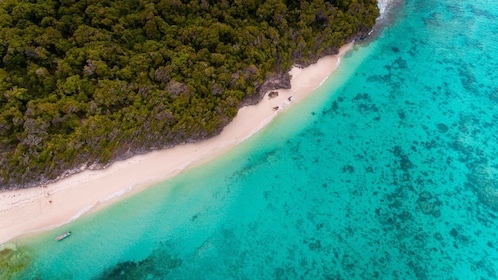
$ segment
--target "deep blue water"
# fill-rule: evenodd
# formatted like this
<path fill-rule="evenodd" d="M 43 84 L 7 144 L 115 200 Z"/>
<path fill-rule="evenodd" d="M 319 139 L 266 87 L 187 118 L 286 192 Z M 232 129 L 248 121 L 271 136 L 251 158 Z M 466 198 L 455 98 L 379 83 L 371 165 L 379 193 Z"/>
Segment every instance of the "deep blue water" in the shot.
<path fill-rule="evenodd" d="M 343 61 L 339 69 L 311 97 L 280 115 L 272 124 L 227 155 L 209 164 L 183 174 L 124 201 L 51 232 L 15 241 L 18 249 L 10 259 L 0 259 L 0 266 L 9 261 L 9 269 L 0 271 L 0 278 L 25 279 L 498 279 L 498 77 L 498 4 L 493 0 L 406 0 L 394 19 L 372 42 L 357 46 Z M 60 243 L 53 242 L 53 237 L 70 228 L 74 235 Z"/>

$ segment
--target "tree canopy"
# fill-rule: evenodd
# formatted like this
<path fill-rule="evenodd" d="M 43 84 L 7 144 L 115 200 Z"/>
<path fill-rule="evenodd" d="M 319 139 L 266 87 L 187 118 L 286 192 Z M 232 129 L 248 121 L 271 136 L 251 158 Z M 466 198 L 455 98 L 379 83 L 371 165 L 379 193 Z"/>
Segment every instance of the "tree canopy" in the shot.
<path fill-rule="evenodd" d="M 288 71 L 293 64 L 307 64 L 327 54 L 334 54 L 342 44 L 369 33 L 378 15 L 377 0 L 301 0 L 112 0 L 2 0 L 0 4 L 0 136 L 0 188 L 29 187 L 54 179 L 68 170 L 82 169 L 94 164 L 104 165 L 123 157 L 188 141 L 194 141 L 215 135 L 232 120 L 243 100 L 258 95 L 258 90 L 268 77 Z"/>

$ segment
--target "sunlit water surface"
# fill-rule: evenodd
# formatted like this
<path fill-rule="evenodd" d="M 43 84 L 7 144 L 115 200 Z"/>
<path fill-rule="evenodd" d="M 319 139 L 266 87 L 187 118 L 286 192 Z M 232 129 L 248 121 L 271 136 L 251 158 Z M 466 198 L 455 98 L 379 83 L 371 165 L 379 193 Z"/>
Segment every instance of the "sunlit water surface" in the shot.
<path fill-rule="evenodd" d="M 494 0 L 407 0 L 391 24 L 371 43 L 357 47 L 343 61 L 339 70 L 307 100 L 282 114 L 270 126 L 224 157 L 200 168 L 190 171 L 97 213 L 86 216 L 62 228 L 34 237 L 17 240 L 17 250 L 0 253 L 0 278 L 27 279 L 498 279 L 498 70 L 498 6 Z M 52 239 L 65 230 L 72 230 L 73 235 L 60 243 Z"/>

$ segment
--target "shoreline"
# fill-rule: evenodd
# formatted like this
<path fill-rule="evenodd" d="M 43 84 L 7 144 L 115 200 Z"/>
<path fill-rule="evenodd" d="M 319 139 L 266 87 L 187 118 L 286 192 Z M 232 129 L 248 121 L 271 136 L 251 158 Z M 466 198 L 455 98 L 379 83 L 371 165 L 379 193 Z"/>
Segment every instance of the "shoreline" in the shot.
<path fill-rule="evenodd" d="M 278 96 L 269 99 L 268 92 L 258 104 L 240 108 L 235 118 L 215 137 L 195 143 L 183 144 L 170 148 L 151 152 L 114 163 L 105 169 L 97 170 L 86 170 L 43 186 L 18 190 L 0 192 L 0 244 L 22 236 L 56 228 L 73 221 L 85 214 L 96 211 L 173 177 L 181 172 L 201 165 L 224 154 L 266 126 L 277 114 L 293 104 L 302 100 L 322 85 L 325 80 L 337 69 L 342 56 L 353 47 L 353 42 L 341 47 L 339 54 L 322 58 L 316 63 L 304 68 L 293 67 L 290 72 L 291 76 L 291 89 L 277 89 Z"/>

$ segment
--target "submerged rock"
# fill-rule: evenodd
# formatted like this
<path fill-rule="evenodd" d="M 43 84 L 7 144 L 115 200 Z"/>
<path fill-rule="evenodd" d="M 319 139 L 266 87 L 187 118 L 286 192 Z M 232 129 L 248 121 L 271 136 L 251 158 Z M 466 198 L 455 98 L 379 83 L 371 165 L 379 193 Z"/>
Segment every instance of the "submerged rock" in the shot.
<path fill-rule="evenodd" d="M 442 123 L 439 123 L 437 126 L 437 127 L 439 131 L 439 132 L 444 133 L 446 133 L 449 129 L 450 128 L 446 125 Z"/>
<path fill-rule="evenodd" d="M 0 252 L 1 252 L 5 250 L 17 251 L 17 247 L 15 243 L 12 243 L 8 242 L 10 243 L 1 244 L 0 247 Z"/>
<path fill-rule="evenodd" d="M 480 202 L 491 209 L 491 210 L 498 211 L 498 182 L 490 173 L 487 167 L 486 167 L 479 164 L 475 165 L 467 165 L 471 168 L 471 173 L 467 175 L 467 181 L 466 186 L 473 190 L 476 194 Z"/>
<path fill-rule="evenodd" d="M 6 243 L 1 245 L 0 246 L 0 279 L 18 279 L 13 277 L 24 270 L 31 262 L 34 256 L 30 252 L 26 247 L 20 248 L 14 243 Z"/>
<path fill-rule="evenodd" d="M 478 195 L 481 202 L 488 206 L 492 209 L 496 211 L 498 211 L 498 191 L 497 189 L 492 187 L 493 186 L 487 186 L 478 190 Z"/>
<path fill-rule="evenodd" d="M 432 215 L 437 218 L 441 216 L 441 213 L 438 207 L 440 204 L 439 200 L 430 193 L 428 192 L 422 192 L 419 197 L 417 201 L 419 207 L 423 214 L 430 215 Z"/>

